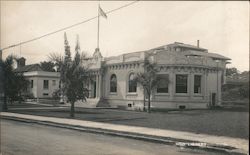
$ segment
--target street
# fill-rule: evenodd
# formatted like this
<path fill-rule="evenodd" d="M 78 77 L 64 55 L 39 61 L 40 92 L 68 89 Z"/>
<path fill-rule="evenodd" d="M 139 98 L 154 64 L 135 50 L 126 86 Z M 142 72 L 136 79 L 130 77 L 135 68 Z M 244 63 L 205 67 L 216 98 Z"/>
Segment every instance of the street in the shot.
<path fill-rule="evenodd" d="M 72 130 L 53 127 L 29 123 L 6 120 L 1 119 L 1 153 L 4 155 L 28 155 L 32 154 L 37 155 L 76 155 L 80 154 L 93 155 L 115 155 L 119 154 L 126 155 L 153 155 L 151 154 L 164 155 L 168 154 L 172 155 L 176 155 L 207 154 L 211 155 L 216 154 L 220 154 L 213 152 L 207 152 L 200 150 L 195 150 L 180 148 L 163 144 L 147 142 L 138 140 L 124 138 L 105 135 L 88 133 Z"/>

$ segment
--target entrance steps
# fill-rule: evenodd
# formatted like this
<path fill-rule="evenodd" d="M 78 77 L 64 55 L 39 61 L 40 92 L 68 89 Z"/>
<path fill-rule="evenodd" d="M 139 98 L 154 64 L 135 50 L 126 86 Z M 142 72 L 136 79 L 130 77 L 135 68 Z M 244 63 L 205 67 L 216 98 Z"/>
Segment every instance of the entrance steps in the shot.
<path fill-rule="evenodd" d="M 75 107 L 83 107 L 88 108 L 103 107 L 110 107 L 110 105 L 106 102 L 105 101 L 105 100 L 101 98 L 102 99 L 98 98 L 87 98 L 87 100 L 85 101 L 79 100 L 76 102 L 75 103 Z"/>
<path fill-rule="evenodd" d="M 109 103 L 106 101 L 108 100 L 106 100 L 102 98 L 101 98 L 97 104 L 96 107 L 111 107 Z"/>

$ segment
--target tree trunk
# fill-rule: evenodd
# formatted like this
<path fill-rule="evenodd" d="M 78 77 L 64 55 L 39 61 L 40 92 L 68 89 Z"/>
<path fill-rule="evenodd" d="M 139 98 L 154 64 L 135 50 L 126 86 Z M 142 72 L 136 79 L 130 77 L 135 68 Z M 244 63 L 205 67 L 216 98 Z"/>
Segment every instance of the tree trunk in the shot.
<path fill-rule="evenodd" d="M 8 110 L 7 103 L 7 98 L 5 94 L 4 93 L 3 104 L 3 111 L 7 111 Z"/>
<path fill-rule="evenodd" d="M 71 102 L 71 106 L 70 117 L 74 118 L 75 114 L 74 102 Z"/>
<path fill-rule="evenodd" d="M 146 111 L 146 97 L 145 93 L 146 93 L 144 88 L 144 91 L 143 96 L 144 94 L 143 103 L 143 111 Z"/>
<path fill-rule="evenodd" d="M 151 113 L 151 98 L 150 100 L 151 94 L 149 92 L 148 97 L 148 113 Z"/>
<path fill-rule="evenodd" d="M 20 91 L 18 99 L 18 103 L 21 104 L 22 100 L 21 102 L 22 99 L 21 96 L 22 96 Z"/>

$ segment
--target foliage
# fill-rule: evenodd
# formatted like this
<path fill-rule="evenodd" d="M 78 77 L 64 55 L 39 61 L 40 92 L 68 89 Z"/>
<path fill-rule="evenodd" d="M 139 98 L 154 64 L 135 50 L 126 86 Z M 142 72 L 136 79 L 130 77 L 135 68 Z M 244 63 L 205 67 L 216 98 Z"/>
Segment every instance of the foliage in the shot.
<path fill-rule="evenodd" d="M 87 69 L 83 67 L 84 55 L 79 53 L 80 49 L 78 40 L 77 39 L 77 44 L 75 50 L 75 55 L 73 61 L 71 57 L 70 47 L 67 40 L 66 33 L 65 35 L 65 56 L 63 57 L 55 53 L 50 55 L 50 59 L 55 62 L 55 63 L 60 69 L 60 83 L 61 89 L 59 94 L 63 94 L 67 97 L 67 101 L 70 102 L 71 106 L 71 111 L 69 116 L 74 117 L 74 103 L 78 100 L 86 100 L 87 92 L 88 94 L 88 89 L 84 87 L 84 85 L 87 80 Z"/>
<path fill-rule="evenodd" d="M 65 75 L 64 87 L 65 93 L 69 102 L 73 103 L 80 99 L 86 100 L 86 92 L 89 91 L 85 88 L 84 87 L 84 82 L 86 78 L 82 75 L 86 74 L 85 68 L 81 66 L 80 58 L 80 54 L 78 53 L 76 53 L 75 57 L 71 64 L 68 65 L 65 73 L 64 77 Z"/>
<path fill-rule="evenodd" d="M 26 99 L 34 99 L 34 97 L 33 93 L 28 92 L 24 92 L 22 95 L 23 98 Z"/>
<path fill-rule="evenodd" d="M 7 57 L 5 61 L 1 60 L 0 61 L 0 66 L 2 74 L 1 75 L 2 82 L 4 95 L 4 99 L 3 110 L 7 110 L 7 101 L 11 102 L 19 100 L 19 102 L 22 98 L 22 92 L 27 90 L 28 82 L 21 73 L 14 72 L 13 66 L 14 62 L 16 59 L 16 57 L 12 55 L 11 55 Z"/>
<path fill-rule="evenodd" d="M 50 53 L 48 57 L 51 62 L 53 63 L 56 68 L 56 71 L 59 72 L 61 71 L 63 65 L 64 59 L 64 57 L 58 53 Z"/>
<path fill-rule="evenodd" d="M 143 86 L 144 91 L 146 94 L 148 98 L 148 112 L 150 112 L 150 108 L 151 104 L 150 100 L 152 92 L 153 89 L 158 85 L 159 79 L 157 75 L 158 70 L 157 68 L 157 64 L 155 63 L 151 63 L 147 57 L 144 61 L 144 72 L 138 73 L 136 77 L 136 81 Z"/>
<path fill-rule="evenodd" d="M 235 101 L 244 100 L 249 98 L 249 71 L 245 71 L 241 73 L 236 69 L 238 68 L 227 68 L 226 73 L 227 78 L 227 82 L 226 85 L 223 85 L 222 90 L 222 99 L 225 101 Z"/>
<path fill-rule="evenodd" d="M 239 92 L 241 96 L 241 97 L 245 98 L 249 98 L 249 83 L 250 82 L 246 83 L 239 88 Z"/>
<path fill-rule="evenodd" d="M 233 67 L 231 68 L 226 68 L 226 76 L 237 76 L 239 73 L 240 72 L 236 69 L 238 68 Z"/>
<path fill-rule="evenodd" d="M 54 72 L 55 72 L 55 68 L 54 70 L 55 64 L 51 61 L 42 61 L 44 62 L 40 62 L 40 65 L 43 71 Z"/>
<path fill-rule="evenodd" d="M 26 92 L 29 82 L 29 81 L 26 80 L 22 74 L 18 73 L 14 73 L 14 76 L 11 78 L 13 78 L 11 82 L 9 84 L 8 82 L 8 87 L 6 91 L 7 93 L 7 97 L 9 98 L 7 98 L 12 104 L 15 101 L 20 101 L 25 99 L 22 93 L 22 92 Z"/>

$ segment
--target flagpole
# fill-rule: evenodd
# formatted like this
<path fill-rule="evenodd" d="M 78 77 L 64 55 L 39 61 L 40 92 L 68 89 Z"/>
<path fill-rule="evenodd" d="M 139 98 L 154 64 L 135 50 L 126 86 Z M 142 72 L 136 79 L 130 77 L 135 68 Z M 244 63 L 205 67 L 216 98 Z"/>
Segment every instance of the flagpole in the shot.
<path fill-rule="evenodd" d="M 98 26 L 97 39 L 97 48 L 99 51 L 99 35 L 100 21 L 99 17 L 100 15 L 99 10 L 100 6 L 100 2 L 99 1 L 98 8 Z"/>

